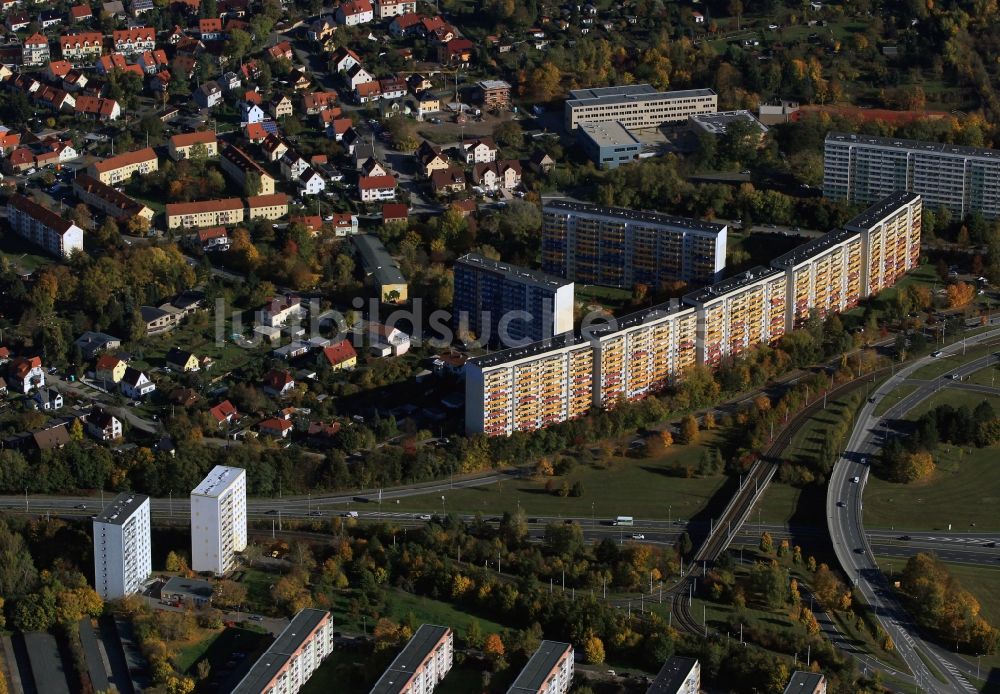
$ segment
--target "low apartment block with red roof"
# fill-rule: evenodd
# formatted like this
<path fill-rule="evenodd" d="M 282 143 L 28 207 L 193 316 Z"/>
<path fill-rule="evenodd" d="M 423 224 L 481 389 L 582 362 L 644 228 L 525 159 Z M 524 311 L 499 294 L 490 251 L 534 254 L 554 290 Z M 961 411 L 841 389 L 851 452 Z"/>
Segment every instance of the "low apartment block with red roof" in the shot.
<path fill-rule="evenodd" d="M 158 159 L 154 150 L 148 147 L 143 149 L 124 153 L 93 164 L 88 168 L 88 172 L 103 183 L 112 185 L 126 181 L 134 174 L 144 175 L 158 170 Z"/>

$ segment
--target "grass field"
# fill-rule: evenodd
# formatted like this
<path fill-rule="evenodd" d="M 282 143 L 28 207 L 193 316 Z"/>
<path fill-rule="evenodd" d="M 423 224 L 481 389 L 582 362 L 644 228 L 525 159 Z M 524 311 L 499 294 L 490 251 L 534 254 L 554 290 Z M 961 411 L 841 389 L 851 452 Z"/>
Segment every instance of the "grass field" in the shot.
<path fill-rule="evenodd" d="M 898 403 L 904 398 L 916 390 L 916 386 L 908 385 L 904 385 L 896 388 L 883 398 L 878 403 L 874 410 L 874 413 L 877 417 L 882 415 Z"/>
<path fill-rule="evenodd" d="M 769 487 L 758 506 L 761 522 L 821 526 L 825 524 L 823 490 L 818 488 L 802 489 L 775 481 Z M 863 392 L 855 391 L 845 397 L 827 402 L 827 409 L 819 412 L 796 431 L 784 455 L 784 459 L 793 463 L 804 463 L 817 452 L 823 442 L 823 431 L 836 423 L 849 413 L 853 416 L 863 397 Z M 752 512 L 750 521 L 756 520 L 757 514 Z"/>
<path fill-rule="evenodd" d="M 402 622 L 410 613 L 414 616 L 417 624 L 426 623 L 447 625 L 453 628 L 459 637 L 463 636 L 472 622 L 477 620 L 484 634 L 497 633 L 505 629 L 504 625 L 460 610 L 447 603 L 395 589 L 387 591 L 388 608 L 385 616 L 397 622 Z M 335 619 L 342 630 L 349 633 L 366 633 L 371 634 L 373 626 L 371 618 L 363 619 L 352 616 L 349 611 L 350 593 L 339 593 L 334 596 L 331 611 Z"/>
<path fill-rule="evenodd" d="M 177 670 L 194 676 L 197 663 L 204 658 L 208 658 L 213 671 L 217 671 L 237 652 L 247 653 L 247 657 L 264 647 L 270 638 L 265 632 L 241 628 L 228 628 L 217 631 L 202 630 L 203 637 L 192 644 L 180 650 L 174 660 Z"/>
<path fill-rule="evenodd" d="M 931 479 L 923 483 L 903 484 L 889 482 L 871 476 L 866 485 L 864 495 L 864 523 L 866 527 L 889 528 L 926 531 L 947 529 L 950 524 L 955 531 L 971 529 L 973 522 L 978 531 L 1000 531 L 1000 515 L 995 512 L 1000 499 L 1000 475 L 996 475 L 996 462 L 1000 452 L 996 448 L 978 449 L 966 449 L 942 444 L 935 453 L 937 469 Z"/>
<path fill-rule="evenodd" d="M 993 387 L 998 387 L 997 377 L 1000 376 L 1000 360 L 994 365 L 988 366 L 980 370 L 975 372 L 964 379 L 964 382 Z"/>
<path fill-rule="evenodd" d="M 674 519 L 688 519 L 712 504 L 724 504 L 726 499 L 716 498 L 727 479 L 721 475 L 704 478 L 695 477 L 688 479 L 675 475 L 674 467 L 687 465 L 696 466 L 707 446 L 715 440 L 714 433 L 703 434 L 704 441 L 697 445 L 673 445 L 663 456 L 646 458 L 612 457 L 606 468 L 581 464 L 564 477 L 510 481 L 489 486 L 449 491 L 443 494 L 445 510 L 468 513 L 498 514 L 522 508 L 528 515 L 607 519 L 620 515 L 630 515 L 638 519 L 667 518 L 669 512 Z M 407 497 L 391 510 L 433 513 L 440 513 L 442 509 L 441 493 Z M 585 489 L 582 498 L 562 497 L 544 490 L 549 479 L 559 488 L 565 479 L 570 485 L 579 481 Z"/>
<path fill-rule="evenodd" d="M 907 415 L 907 419 L 914 420 L 923 414 L 941 405 L 948 405 L 957 408 L 963 405 L 973 409 L 984 400 L 988 401 L 996 409 L 1000 409 L 1000 397 L 944 386 L 933 395 L 912 409 Z"/>
<path fill-rule="evenodd" d="M 981 345 L 967 348 L 963 356 L 960 343 L 950 348 L 955 356 L 943 356 L 931 363 L 918 369 L 911 374 L 911 378 L 925 380 L 936 378 L 952 372 L 959 365 L 987 355 L 998 350 L 996 345 Z"/>

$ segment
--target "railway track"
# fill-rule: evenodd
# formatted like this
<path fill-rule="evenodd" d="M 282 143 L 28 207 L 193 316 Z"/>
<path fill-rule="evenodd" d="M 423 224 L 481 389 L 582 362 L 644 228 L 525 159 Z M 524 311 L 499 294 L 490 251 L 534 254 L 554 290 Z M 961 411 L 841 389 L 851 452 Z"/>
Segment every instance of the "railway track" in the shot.
<path fill-rule="evenodd" d="M 762 496 L 778 469 L 782 455 L 801 426 L 823 408 L 824 398 L 818 398 L 797 413 L 785 424 L 765 450 L 720 518 L 713 525 L 708 536 L 694 555 L 690 570 L 684 580 L 672 589 L 671 610 L 676 627 L 691 634 L 704 634 L 706 628 L 693 617 L 690 610 L 689 596 L 694 593 L 698 578 L 725 550 L 738 533 L 753 507 Z M 826 393 L 826 399 L 836 399 L 863 385 L 872 377 L 878 378 L 890 369 L 879 369 L 860 378 L 841 384 Z"/>

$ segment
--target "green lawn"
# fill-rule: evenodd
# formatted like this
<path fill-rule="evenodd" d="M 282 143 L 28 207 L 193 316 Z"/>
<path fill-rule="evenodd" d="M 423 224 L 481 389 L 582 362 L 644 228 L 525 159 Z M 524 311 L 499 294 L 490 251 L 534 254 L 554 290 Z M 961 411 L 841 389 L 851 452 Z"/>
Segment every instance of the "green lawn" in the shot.
<path fill-rule="evenodd" d="M 590 464 L 580 464 L 564 477 L 506 481 L 495 485 L 443 492 L 445 511 L 493 515 L 522 508 L 529 516 L 551 516 L 593 517 L 607 520 L 619 515 L 631 515 L 637 519 L 650 518 L 667 518 L 669 512 L 674 519 L 689 518 L 706 508 L 711 502 L 721 508 L 728 499 L 715 499 L 727 479 L 723 476 L 686 479 L 674 473 L 675 466 L 697 466 L 706 444 L 715 440 L 714 433 L 703 436 L 704 443 L 696 445 L 673 445 L 663 456 L 646 458 L 612 457 L 606 468 Z M 393 505 L 392 510 L 415 512 L 440 513 L 442 509 L 441 492 L 405 498 Z M 565 479 L 570 485 L 579 481 L 585 489 L 582 498 L 563 497 L 544 491 L 548 479 L 559 489 Z"/>
<path fill-rule="evenodd" d="M 593 285 L 581 285 L 576 286 L 576 296 L 577 300 L 585 303 L 595 303 L 600 304 L 612 309 L 622 308 L 630 303 L 632 299 L 632 293 L 630 290 Z"/>
<path fill-rule="evenodd" d="M 228 628 L 210 633 L 207 637 L 187 647 L 180 650 L 174 661 L 179 671 L 194 676 L 196 672 L 197 661 L 207 658 L 215 671 L 232 658 L 233 653 L 240 652 L 247 654 L 243 657 L 253 657 L 256 652 L 265 648 L 270 641 L 270 636 L 262 631 L 243 628 Z"/>
<path fill-rule="evenodd" d="M 993 387 L 1000 387 L 997 378 L 1000 374 L 1000 361 L 996 365 L 992 365 L 975 372 L 964 379 L 964 382 Z"/>
<path fill-rule="evenodd" d="M 941 405 L 948 405 L 957 408 L 964 405 L 972 409 L 985 399 L 996 409 L 1000 410 L 1000 397 L 985 394 L 956 388 L 950 388 L 946 385 L 907 413 L 906 419 L 915 420 L 923 414 Z"/>
<path fill-rule="evenodd" d="M 882 398 L 874 409 L 875 416 L 881 416 L 907 396 L 916 390 L 917 386 L 908 385 L 904 385 L 896 388 L 883 398 Z"/>
<path fill-rule="evenodd" d="M 244 570 L 244 575 L 241 581 L 247 588 L 247 596 L 248 610 L 251 606 L 255 611 L 269 614 L 275 612 L 271 595 L 270 586 L 279 581 L 280 575 L 254 568 Z"/>
<path fill-rule="evenodd" d="M 995 512 L 1000 499 L 1000 475 L 996 474 L 996 462 L 1000 453 L 997 448 L 965 449 L 942 444 L 935 453 L 937 470 L 928 482 L 907 484 L 893 483 L 871 476 L 866 485 L 864 495 L 864 523 L 866 527 L 905 529 L 917 531 L 946 530 L 950 524 L 954 530 L 969 530 L 974 522 L 978 531 L 1000 531 L 1000 515 Z"/>
<path fill-rule="evenodd" d="M 402 622 L 410 613 L 414 616 L 417 624 L 427 623 L 451 626 L 456 632 L 457 636 L 462 637 L 473 621 L 478 621 L 484 633 L 494 633 L 502 631 L 505 627 L 499 623 L 462 611 L 448 603 L 396 589 L 391 589 L 386 592 L 388 605 L 385 616 L 397 622 Z M 333 595 L 331 610 L 339 628 L 346 633 L 372 633 L 373 622 L 371 618 L 357 618 L 350 614 L 349 605 L 351 598 L 351 592 L 341 592 Z"/>
<path fill-rule="evenodd" d="M 33 272 L 37 269 L 51 265 L 55 262 L 53 258 L 43 255 L 40 249 L 12 233 L 1 233 L 0 238 L 0 258 L 5 258 L 13 268 L 23 272 Z"/>
<path fill-rule="evenodd" d="M 962 364 L 969 362 L 997 351 L 997 345 L 979 345 L 967 348 L 963 356 L 960 344 L 956 347 L 952 347 L 953 356 L 943 356 L 929 364 L 918 369 L 911 374 L 911 378 L 923 380 L 927 380 L 939 377 L 949 373 Z"/>
<path fill-rule="evenodd" d="M 373 654 L 365 652 L 350 652 L 336 649 L 314 673 L 299 691 L 303 694 L 328 694 L 333 691 L 342 694 L 367 694 L 395 655 L 395 651 L 389 651 Z"/>

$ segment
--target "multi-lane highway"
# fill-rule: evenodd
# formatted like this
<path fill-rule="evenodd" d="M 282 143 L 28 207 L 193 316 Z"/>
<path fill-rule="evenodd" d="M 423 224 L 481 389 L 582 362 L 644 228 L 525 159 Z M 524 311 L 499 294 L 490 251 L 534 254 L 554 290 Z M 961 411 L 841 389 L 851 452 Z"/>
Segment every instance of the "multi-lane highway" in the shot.
<path fill-rule="evenodd" d="M 942 387 L 952 383 L 951 374 L 963 377 L 988 366 L 996 359 L 991 355 L 968 362 L 956 368 L 946 376 L 926 381 L 880 416 L 874 414 L 879 403 L 918 369 L 935 361 L 935 357 L 925 357 L 901 369 L 882 384 L 862 407 L 843 456 L 836 464 L 829 483 L 826 509 L 829 532 L 838 560 L 859 591 L 871 606 L 922 690 L 933 692 L 950 692 L 975 691 L 968 679 L 970 667 L 966 661 L 927 642 L 919 635 L 910 617 L 894 597 L 875 559 L 874 550 L 882 548 L 865 533 L 863 525 L 863 489 L 869 473 L 869 460 L 877 454 L 889 432 L 885 421 L 901 417 Z M 911 535 L 908 546 L 909 551 L 937 543 L 974 548 L 977 556 L 988 562 L 991 548 L 987 546 L 991 539 L 981 543 L 955 542 L 959 537 L 949 533 Z M 946 358 L 967 347 L 987 343 L 1000 335 L 1000 330 L 994 329 L 966 339 L 963 346 L 952 346 L 939 358 Z M 927 663 L 931 664 L 947 682 L 937 680 Z M 948 548 L 948 558 L 956 556 L 961 550 Z"/>

